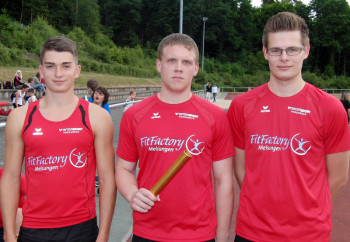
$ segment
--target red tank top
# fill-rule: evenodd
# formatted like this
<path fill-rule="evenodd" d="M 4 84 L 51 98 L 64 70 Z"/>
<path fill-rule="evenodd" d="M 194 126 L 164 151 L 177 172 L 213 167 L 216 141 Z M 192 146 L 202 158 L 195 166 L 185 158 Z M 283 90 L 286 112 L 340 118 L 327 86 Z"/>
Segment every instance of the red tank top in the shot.
<path fill-rule="evenodd" d="M 23 210 L 23 227 L 32 228 L 53 228 L 69 226 L 89 220 L 96 216 L 95 205 L 95 201 L 94 180 L 96 168 L 96 160 L 94 146 L 94 135 L 89 121 L 88 102 L 79 98 L 79 103 L 71 116 L 65 120 L 56 122 L 48 120 L 42 116 L 39 110 L 39 101 L 30 103 L 28 109 L 23 127 L 22 136 L 25 145 L 24 149 L 27 192 L 27 200 Z"/>

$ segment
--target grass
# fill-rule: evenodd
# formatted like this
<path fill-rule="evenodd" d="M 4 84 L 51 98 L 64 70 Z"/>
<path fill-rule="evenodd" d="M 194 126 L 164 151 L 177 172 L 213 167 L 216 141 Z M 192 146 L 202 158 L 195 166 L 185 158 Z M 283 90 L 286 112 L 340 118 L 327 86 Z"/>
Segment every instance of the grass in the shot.
<path fill-rule="evenodd" d="M 91 79 L 95 79 L 99 81 L 99 86 L 160 86 L 161 83 L 160 78 L 144 78 L 125 76 L 119 76 L 115 75 L 98 73 L 88 72 L 82 72 L 79 77 L 75 81 L 75 87 L 86 87 L 87 80 Z M 16 67 L 6 67 L 0 66 L 0 80 L 2 84 L 4 80 L 5 81 L 13 81 L 16 70 L 21 70 L 22 72 L 23 79 L 26 83 L 29 77 L 35 76 L 39 69 L 24 67 L 14 68 Z"/>

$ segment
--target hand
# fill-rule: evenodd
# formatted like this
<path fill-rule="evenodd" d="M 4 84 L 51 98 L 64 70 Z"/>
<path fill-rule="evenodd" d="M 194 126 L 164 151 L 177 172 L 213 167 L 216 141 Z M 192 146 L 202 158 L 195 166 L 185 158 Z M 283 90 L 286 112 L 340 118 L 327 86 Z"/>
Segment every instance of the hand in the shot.
<path fill-rule="evenodd" d="M 132 197 L 130 203 L 131 208 L 135 211 L 137 211 L 141 213 L 147 213 L 154 205 L 156 201 L 160 201 L 159 196 L 155 197 L 150 191 L 144 188 L 140 188 Z"/>

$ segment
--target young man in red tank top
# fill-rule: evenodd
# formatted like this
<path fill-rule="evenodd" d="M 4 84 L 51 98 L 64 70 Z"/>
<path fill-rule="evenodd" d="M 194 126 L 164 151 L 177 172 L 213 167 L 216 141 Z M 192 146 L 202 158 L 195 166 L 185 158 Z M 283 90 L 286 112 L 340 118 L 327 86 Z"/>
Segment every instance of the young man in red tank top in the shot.
<path fill-rule="evenodd" d="M 78 97 L 74 93 L 74 80 L 80 75 L 81 67 L 78 63 L 78 56 L 75 42 L 64 37 L 54 37 L 46 41 L 41 50 L 41 64 L 39 68 L 41 76 L 46 80 L 46 96 L 38 101 L 14 110 L 8 117 L 5 133 L 6 142 L 5 149 L 5 163 L 3 176 L 1 180 L 1 193 L 7 196 L 1 196 L 1 208 L 4 224 L 4 236 L 6 241 L 16 241 L 14 226 L 16 208 L 19 198 L 20 176 L 23 159 L 25 164 L 27 191 L 27 198 L 23 210 L 23 224 L 17 241 L 46 241 L 47 239 L 61 241 L 108 241 L 110 226 L 114 210 L 116 195 L 114 175 L 113 126 L 111 118 L 107 111 Z M 100 178 L 100 207 L 99 230 L 97 226 L 95 204 L 94 184 L 96 167 Z"/>

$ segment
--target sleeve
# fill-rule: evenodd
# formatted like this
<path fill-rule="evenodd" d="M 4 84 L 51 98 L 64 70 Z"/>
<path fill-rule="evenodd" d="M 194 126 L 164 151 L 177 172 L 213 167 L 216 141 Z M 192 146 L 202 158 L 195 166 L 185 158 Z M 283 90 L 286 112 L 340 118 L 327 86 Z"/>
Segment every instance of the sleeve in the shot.
<path fill-rule="evenodd" d="M 347 115 L 343 106 L 338 100 L 333 100 L 333 105 L 331 102 L 327 102 L 327 105 L 324 105 L 326 112 L 324 116 L 325 121 L 324 124 L 324 137 L 326 150 L 326 154 L 331 154 L 345 151 L 350 150 L 350 128 L 349 130 Z"/>
<path fill-rule="evenodd" d="M 232 129 L 233 137 L 234 142 L 236 147 L 240 149 L 245 150 L 245 146 L 244 125 L 244 105 L 242 105 L 239 101 L 239 97 L 236 97 L 232 102 L 230 106 L 227 114 L 231 129 Z"/>
<path fill-rule="evenodd" d="M 235 153 L 234 144 L 231 129 L 226 115 L 224 111 L 220 110 L 221 112 L 217 115 L 216 116 L 215 129 L 215 133 L 212 152 L 213 154 L 213 161 L 219 161 L 225 159 L 234 155 Z"/>
<path fill-rule="evenodd" d="M 111 114 L 111 110 L 110 109 L 108 101 L 107 103 L 102 106 L 102 107 L 108 111 L 109 113 L 110 114 Z"/>
<path fill-rule="evenodd" d="M 134 132 L 135 128 L 133 123 L 133 119 L 131 115 L 130 116 L 131 112 L 126 112 L 122 117 L 120 125 L 119 134 L 118 145 L 116 153 L 117 156 L 127 161 L 132 162 L 137 162 L 138 160 L 138 152 L 137 145 L 134 138 Z"/>

